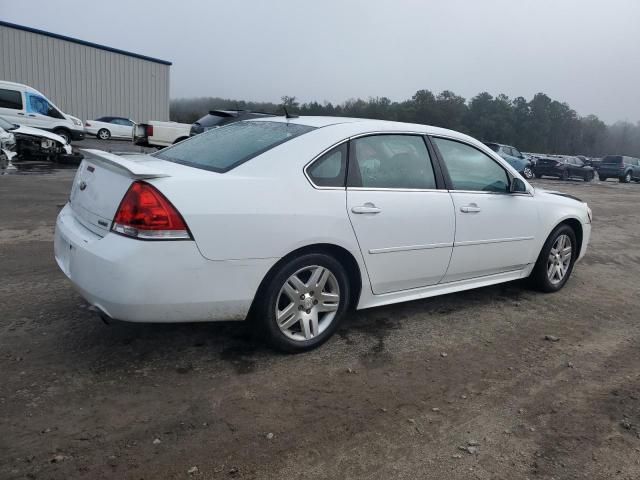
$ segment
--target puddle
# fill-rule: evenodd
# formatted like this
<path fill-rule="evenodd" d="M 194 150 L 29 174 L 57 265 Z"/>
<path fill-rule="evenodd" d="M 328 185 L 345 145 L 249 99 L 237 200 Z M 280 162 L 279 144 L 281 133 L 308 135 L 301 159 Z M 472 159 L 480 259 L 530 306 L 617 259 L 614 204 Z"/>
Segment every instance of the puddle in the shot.
<path fill-rule="evenodd" d="M 52 174 L 64 170 L 73 170 L 77 169 L 78 164 L 55 163 L 47 160 L 28 160 L 24 161 L 15 161 L 9 166 L 4 168 L 0 168 L 0 175 L 33 175 Z"/>

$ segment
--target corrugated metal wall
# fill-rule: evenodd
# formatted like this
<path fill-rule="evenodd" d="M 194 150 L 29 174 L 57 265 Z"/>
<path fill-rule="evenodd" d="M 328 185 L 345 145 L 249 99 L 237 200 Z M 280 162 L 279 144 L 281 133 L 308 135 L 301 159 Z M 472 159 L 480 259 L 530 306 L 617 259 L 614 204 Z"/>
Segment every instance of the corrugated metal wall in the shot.
<path fill-rule="evenodd" d="M 0 79 L 29 85 L 43 93 L 65 112 L 85 120 L 107 115 L 128 117 L 139 122 L 151 120 L 169 120 L 169 86 L 170 66 L 38 34 L 0 25 Z"/>

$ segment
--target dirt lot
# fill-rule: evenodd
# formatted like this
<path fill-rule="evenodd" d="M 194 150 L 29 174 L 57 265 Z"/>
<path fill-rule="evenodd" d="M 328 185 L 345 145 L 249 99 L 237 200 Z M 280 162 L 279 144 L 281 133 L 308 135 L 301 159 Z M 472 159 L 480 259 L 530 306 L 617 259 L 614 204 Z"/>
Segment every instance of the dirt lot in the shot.
<path fill-rule="evenodd" d="M 337 335 L 319 350 L 299 356 L 278 355 L 251 340 L 242 324 L 148 325 L 100 323 L 56 267 L 52 254 L 53 225 L 60 206 L 67 198 L 73 170 L 45 171 L 0 177 L 0 471 L 0 478 L 72 479 L 256 478 L 385 479 L 640 479 L 640 255 L 637 250 L 640 233 L 640 185 L 542 181 L 537 184 L 571 193 L 588 201 L 595 212 L 594 233 L 589 252 L 561 294 L 536 294 L 520 284 L 508 284 L 444 297 L 358 312 L 346 321 Z M 545 334 L 559 337 L 557 342 L 545 340 Z"/>

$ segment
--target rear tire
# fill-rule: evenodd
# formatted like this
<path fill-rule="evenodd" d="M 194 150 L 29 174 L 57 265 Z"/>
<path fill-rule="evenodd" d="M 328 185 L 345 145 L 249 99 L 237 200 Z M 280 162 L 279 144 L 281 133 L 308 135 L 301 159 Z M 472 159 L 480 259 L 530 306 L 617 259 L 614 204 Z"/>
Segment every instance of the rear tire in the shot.
<path fill-rule="evenodd" d="M 335 258 L 323 253 L 309 253 L 293 259 L 277 267 L 265 280 L 259 292 L 251 314 L 252 320 L 273 347 L 284 352 L 295 353 L 307 351 L 318 347 L 333 335 L 348 309 L 351 296 L 351 288 L 347 272 Z"/>
<path fill-rule="evenodd" d="M 591 172 L 585 172 L 584 175 L 583 179 L 585 182 L 589 182 L 593 180 L 594 176 L 595 175 Z"/>
<path fill-rule="evenodd" d="M 563 171 L 560 178 L 561 180 L 565 181 L 569 180 L 569 174 L 567 170 L 563 170 Z"/>
<path fill-rule="evenodd" d="M 109 140 L 111 136 L 110 131 L 104 128 L 102 129 L 100 129 L 97 133 L 97 138 L 101 139 L 102 140 Z"/>
<path fill-rule="evenodd" d="M 540 291 L 547 293 L 555 292 L 561 289 L 567 282 L 572 272 L 577 253 L 577 244 L 575 232 L 568 224 L 561 224 L 553 230 L 547 239 L 540 253 L 529 279 L 532 287 Z M 563 237 L 570 241 L 570 251 L 566 249 L 568 245 L 564 244 L 566 246 L 559 245 Z M 558 275 L 561 271 L 562 275 Z"/>
<path fill-rule="evenodd" d="M 605 175 L 598 175 L 598 179 L 599 178 L 601 182 L 606 182 L 608 177 L 603 176 Z"/>
<path fill-rule="evenodd" d="M 532 171 L 530 167 L 525 167 L 523 171 L 523 176 L 528 180 L 533 178 L 534 177 L 534 173 Z"/>

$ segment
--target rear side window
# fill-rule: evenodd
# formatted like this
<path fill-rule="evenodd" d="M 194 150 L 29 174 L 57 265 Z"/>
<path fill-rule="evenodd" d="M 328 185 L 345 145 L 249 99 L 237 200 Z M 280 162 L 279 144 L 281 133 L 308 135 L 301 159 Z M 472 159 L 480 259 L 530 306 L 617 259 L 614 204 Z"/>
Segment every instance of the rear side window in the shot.
<path fill-rule="evenodd" d="M 349 186 L 354 187 L 396 189 L 436 189 L 436 183 L 431 160 L 424 140 L 421 136 L 393 134 L 389 135 L 376 135 L 358 138 L 351 142 L 351 146 L 349 174 Z"/>
<path fill-rule="evenodd" d="M 621 156 L 605 156 L 602 160 L 601 164 L 602 163 L 618 164 L 622 164 L 623 162 L 623 157 Z"/>
<path fill-rule="evenodd" d="M 0 89 L 0 108 L 7 108 L 11 109 L 22 110 L 23 106 L 21 93 L 18 91 L 6 89 Z"/>
<path fill-rule="evenodd" d="M 347 142 L 334 148 L 320 157 L 311 165 L 307 169 L 307 173 L 314 185 L 321 187 L 345 187 L 347 156 Z"/>
<path fill-rule="evenodd" d="M 436 137 L 433 140 L 439 151 L 449 175 L 454 190 L 496 192 L 505 193 L 509 191 L 509 181 L 506 171 L 494 160 L 479 150 L 469 145 L 455 141 Z"/>
<path fill-rule="evenodd" d="M 316 128 L 298 124 L 281 122 L 241 121 L 222 127 L 210 130 L 173 146 L 166 148 L 154 155 L 158 158 L 202 169 L 223 173 L 275 147 Z"/>

